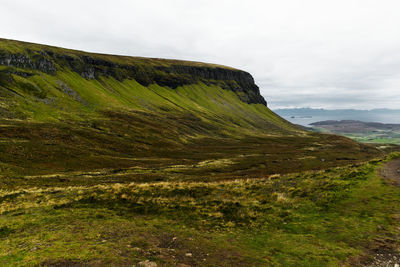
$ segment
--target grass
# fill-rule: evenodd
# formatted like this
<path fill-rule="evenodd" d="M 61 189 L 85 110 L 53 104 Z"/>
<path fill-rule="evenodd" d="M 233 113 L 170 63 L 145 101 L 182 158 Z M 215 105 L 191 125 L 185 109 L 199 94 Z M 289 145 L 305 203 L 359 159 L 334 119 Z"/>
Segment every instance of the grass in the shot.
<path fill-rule="evenodd" d="M 273 265 L 334 266 L 357 261 L 374 239 L 397 234 L 395 223 L 399 198 L 397 189 L 384 183 L 375 173 L 380 161 L 364 162 L 384 155 L 383 150 L 338 136 L 306 132 L 282 119 L 262 104 L 248 104 L 242 101 L 256 92 L 241 92 L 236 86 L 243 82 L 239 75 L 237 80 L 214 80 L 214 74 L 200 76 L 163 71 L 167 67 L 177 64 L 182 67 L 203 67 L 212 72 L 233 69 L 201 63 L 101 55 L 0 39 L 0 54 L 27 55 L 35 60 L 43 56 L 51 58 L 57 72 L 0 65 L 0 266 L 69 266 L 78 265 L 107 266 L 111 265 L 130 266 L 146 259 L 156 261 L 161 267 L 182 264 L 202 266 L 254 266 Z M 85 57 L 101 63 L 92 65 L 101 74 L 92 79 L 85 79 L 79 71 L 85 71 Z M 177 87 L 160 85 L 176 82 Z"/>
<path fill-rule="evenodd" d="M 202 127 L 195 121 L 178 117 L 164 118 L 159 116 L 140 113 L 121 114 L 113 112 L 108 114 L 110 121 L 100 120 L 86 124 L 34 123 L 21 122 L 8 124 L 1 128 L 0 157 L 3 178 L 0 182 L 3 188 L 16 188 L 28 186 L 41 186 L 92 185 L 102 183 L 126 183 L 138 181 L 213 181 L 228 179 L 262 177 L 276 173 L 296 172 L 324 168 L 363 161 L 376 154 L 376 150 L 366 146 L 358 145 L 347 139 L 328 135 L 288 136 L 245 137 L 238 138 L 211 136 L 207 138 L 201 137 L 207 129 Z M 192 136 L 196 132 L 198 136 L 188 138 L 182 141 L 182 131 Z M 85 175 L 96 177 L 90 180 L 85 179 Z M 103 173 L 98 178 L 95 173 Z"/>
<path fill-rule="evenodd" d="M 165 59 L 124 56 L 90 53 L 81 51 L 50 46 L 45 45 L 0 38 L 0 50 L 6 52 L 15 54 L 19 53 L 21 54 L 26 53 L 28 48 L 34 54 L 39 54 L 44 51 L 49 51 L 55 53 L 59 53 L 68 55 L 74 57 L 89 55 L 100 59 L 112 61 L 119 64 L 143 64 L 149 66 L 168 66 L 172 64 L 179 64 L 193 66 L 210 66 L 215 68 L 218 67 L 232 69 L 231 67 L 214 64 L 199 62 L 190 61 Z"/>
<path fill-rule="evenodd" d="M 349 134 L 345 135 L 345 136 L 353 139 L 359 142 L 369 143 L 380 144 L 391 144 L 400 145 L 400 139 L 398 136 L 398 134 L 391 136 L 390 137 L 390 133 L 384 136 L 380 135 L 373 134 L 367 135 L 369 134 L 362 136 L 364 135 L 351 135 Z"/>
<path fill-rule="evenodd" d="M 377 238 L 395 241 L 398 231 L 395 218 L 400 214 L 400 202 L 399 189 L 385 183 L 376 173 L 381 161 L 376 160 L 369 163 L 320 171 L 268 177 L 269 178 L 213 182 L 161 182 L 39 188 L 35 187 L 1 192 L 0 243 L 0 264 L 5 265 L 31 265 L 44 263 L 71 262 L 106 265 L 110 264 L 131 265 L 146 258 L 158 262 L 162 267 L 180 263 L 208 266 L 254 266 L 267 265 L 290 266 L 337 266 L 349 263 L 349 258 L 356 258 L 363 254 Z"/>
<path fill-rule="evenodd" d="M 87 81 L 75 73 L 62 72 L 54 76 L 43 74 L 39 77 L 34 76 L 28 79 L 39 88 L 46 88 L 46 99 L 40 100 L 35 96 L 27 95 L 23 89 L 14 86 L 12 90 L 26 97 L 6 97 L 2 103 L 7 103 L 9 113 L 14 113 L 15 119 L 0 118 L 0 162 L 6 166 L 1 172 L 10 176 L 95 171 L 106 169 L 110 171 L 135 167 L 147 170 L 150 177 L 155 169 L 158 174 L 156 178 L 170 179 L 156 168 L 167 168 L 174 165 L 187 165 L 178 171 L 181 175 L 177 179 L 208 179 L 209 173 L 215 176 L 244 177 L 258 177 L 274 173 L 291 172 L 335 166 L 363 161 L 381 153 L 372 147 L 358 144 L 346 138 L 308 133 L 300 130 L 277 116 L 266 107 L 260 104 L 245 104 L 231 91 L 203 84 L 189 85 L 173 89 L 152 85 L 146 88 L 133 80 L 117 81 L 111 78 Z M 220 165 L 211 168 L 192 168 L 205 160 L 226 160 L 234 162 L 228 166 Z M 81 101 L 60 91 L 62 83 L 79 95 Z"/>
<path fill-rule="evenodd" d="M 367 132 L 359 132 L 355 131 L 354 133 L 344 132 L 340 132 L 339 130 L 331 131 L 327 129 L 320 127 L 313 127 L 313 131 L 323 133 L 332 133 L 341 135 L 352 139 L 358 142 L 366 143 L 371 144 L 381 144 L 400 145 L 400 135 L 397 130 L 383 130 Z"/>
<path fill-rule="evenodd" d="M 182 73 L 160 73 L 162 68 L 180 63 L 184 67 L 203 67 L 212 72 L 218 69 L 231 70 L 230 68 L 202 63 L 103 55 L 1 39 L 0 44 L 0 54 L 24 55 L 34 60 L 43 56 L 57 68 L 57 72 L 48 72 L 21 66 L 0 66 L 0 174 L 5 177 L 0 183 L 5 186 L 16 186 L 42 182 L 21 178 L 26 176 L 59 174 L 63 176 L 78 172 L 125 172 L 117 178 L 124 182 L 143 180 L 214 180 L 241 177 L 258 177 L 275 173 L 296 172 L 361 162 L 383 153 L 371 146 L 362 145 L 345 138 L 308 133 L 282 119 L 262 104 L 247 104 L 240 99 L 247 93 L 224 88 L 228 85 L 241 83 L 240 71 L 230 80 L 215 80 L 213 74 L 208 79 Z M 152 83 L 145 85 L 138 83 L 139 73 L 150 73 L 154 79 L 162 79 L 159 75 L 185 81 L 184 85 L 173 88 Z M 99 75 L 94 79 L 85 79 L 79 71 L 84 69 L 84 58 L 100 62 L 91 66 L 99 72 L 107 70 L 109 74 Z M 209 160 L 219 162 L 230 161 L 230 165 L 218 164 L 198 167 L 201 162 Z M 119 76 L 118 71 L 130 71 L 135 70 L 136 79 Z M 170 168 L 177 165 L 185 165 L 180 168 Z M 186 83 L 190 76 L 193 81 Z M 46 182 L 55 185 L 53 180 Z"/>

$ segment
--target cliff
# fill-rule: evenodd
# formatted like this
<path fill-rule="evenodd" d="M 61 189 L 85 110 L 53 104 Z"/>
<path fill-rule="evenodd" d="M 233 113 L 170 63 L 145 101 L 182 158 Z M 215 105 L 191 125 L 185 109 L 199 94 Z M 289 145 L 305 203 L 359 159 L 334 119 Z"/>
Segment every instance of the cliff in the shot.
<path fill-rule="evenodd" d="M 43 45 L 0 39 L 0 176 L 33 175 L 107 169 L 111 172 L 119 173 L 121 169 L 134 171 L 126 176 L 103 177 L 105 184 L 114 179 L 125 181 L 175 179 L 221 179 L 243 177 L 260 177 L 273 173 L 298 171 L 352 163 L 377 155 L 377 150 L 343 138 L 307 133 L 278 116 L 269 109 L 249 73 L 229 67 L 198 62 L 96 54 Z M 25 182 L 35 183 L 34 179 Z"/>
<path fill-rule="evenodd" d="M 7 40 L 2 40 L 6 45 L 0 46 L 0 65 L 8 68 L 2 70 L 2 74 L 13 74 L 26 77 L 38 74 L 34 71 L 42 72 L 47 74 L 54 75 L 59 71 L 64 71 L 69 70 L 78 74 L 86 79 L 97 79 L 101 76 L 114 78 L 119 81 L 127 79 L 133 79 L 143 86 L 147 86 L 154 83 L 163 86 L 175 89 L 180 86 L 201 83 L 208 85 L 215 85 L 227 90 L 235 92 L 242 101 L 249 104 L 260 104 L 267 105 L 266 101 L 260 94 L 259 88 L 254 82 L 253 77 L 247 72 L 227 67 L 203 63 L 173 60 L 127 57 L 120 57 L 125 59 L 124 63 L 119 62 L 118 56 L 102 55 L 38 45 L 26 43 L 25 47 L 16 51 L 8 48 L 18 42 Z"/>

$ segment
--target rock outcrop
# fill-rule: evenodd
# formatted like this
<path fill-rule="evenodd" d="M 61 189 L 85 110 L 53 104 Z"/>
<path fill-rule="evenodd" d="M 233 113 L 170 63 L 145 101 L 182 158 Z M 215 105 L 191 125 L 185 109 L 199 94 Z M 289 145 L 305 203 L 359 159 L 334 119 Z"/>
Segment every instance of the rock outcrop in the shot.
<path fill-rule="evenodd" d="M 25 53 L 11 53 L 7 51 L 0 51 L 0 65 L 9 67 L 9 69 L 3 70 L 3 73 L 10 73 L 26 77 L 36 74 L 24 71 L 27 70 L 37 71 L 52 75 L 56 74 L 57 70 L 68 69 L 79 74 L 86 79 L 99 79 L 99 76 L 112 77 L 120 81 L 127 79 L 133 79 L 142 85 L 147 86 L 154 83 L 175 89 L 180 86 L 198 83 L 203 83 L 209 85 L 216 85 L 228 90 L 235 92 L 241 100 L 247 103 L 267 105 L 266 101 L 260 94 L 259 89 L 251 75 L 244 71 L 212 65 L 203 64 L 199 66 L 195 64 L 179 63 L 181 61 L 172 61 L 172 64 L 166 60 L 162 61 L 166 64 L 146 64 L 143 62 L 129 64 L 120 64 L 112 61 L 104 59 L 97 55 L 93 54 L 88 55 L 76 53 L 57 53 L 50 50 L 38 51 L 33 51 L 28 49 Z"/>

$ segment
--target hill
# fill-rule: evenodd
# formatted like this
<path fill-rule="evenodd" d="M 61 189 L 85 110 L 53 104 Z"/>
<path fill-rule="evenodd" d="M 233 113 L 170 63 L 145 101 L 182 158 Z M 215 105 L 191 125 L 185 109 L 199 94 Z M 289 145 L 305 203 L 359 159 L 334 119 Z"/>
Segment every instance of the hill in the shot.
<path fill-rule="evenodd" d="M 249 73 L 229 67 L 205 63 L 96 54 L 2 39 L 0 43 L 0 266 L 300 266 L 353 265 L 366 262 L 383 248 L 385 255 L 395 250 L 399 234 L 396 223 L 400 213 L 398 189 L 382 181 L 377 172 L 383 162 L 383 152 L 371 146 L 340 136 L 309 132 L 283 119 L 270 110 Z"/>
<path fill-rule="evenodd" d="M 314 134 L 303 131 L 271 112 L 250 74 L 233 68 L 196 62 L 95 54 L 72 50 L 2 39 L 0 45 L 0 173 L 28 175 L 46 175 L 81 171 L 128 172 L 128 180 L 145 179 L 136 177 L 136 172 L 150 180 L 168 179 L 157 171 L 174 169 L 171 175 L 178 179 L 205 178 L 211 173 L 217 178 L 253 176 L 320 168 L 346 164 L 373 157 L 380 152 L 370 147 L 356 143 L 344 138 Z M 320 158 L 328 159 L 321 163 Z"/>

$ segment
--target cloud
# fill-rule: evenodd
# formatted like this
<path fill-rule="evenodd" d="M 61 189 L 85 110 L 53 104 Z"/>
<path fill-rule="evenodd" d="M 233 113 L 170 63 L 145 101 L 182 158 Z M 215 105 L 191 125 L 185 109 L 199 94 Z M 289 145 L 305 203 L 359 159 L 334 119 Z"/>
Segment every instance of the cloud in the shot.
<path fill-rule="evenodd" d="M 400 17 L 398 13 L 400 2 L 393 0 L 380 1 L 370 0 L 348 0 L 326 1 L 312 0 L 250 1 L 226 0 L 215 1 L 207 0 L 192 1 L 182 0 L 150 0 L 146 1 L 132 0 L 97 1 L 91 0 L 54 1 L 4 0 L 0 2 L 0 24 L 8 26 L 0 28 L 0 37 L 42 43 L 89 51 L 138 56 L 177 58 L 223 64 L 243 69 L 252 73 L 271 107 L 294 106 L 356 108 L 382 107 L 397 108 L 400 103 L 400 75 Z"/>

